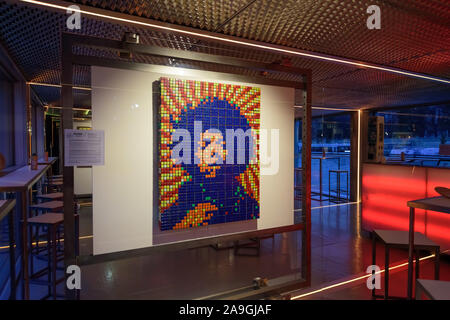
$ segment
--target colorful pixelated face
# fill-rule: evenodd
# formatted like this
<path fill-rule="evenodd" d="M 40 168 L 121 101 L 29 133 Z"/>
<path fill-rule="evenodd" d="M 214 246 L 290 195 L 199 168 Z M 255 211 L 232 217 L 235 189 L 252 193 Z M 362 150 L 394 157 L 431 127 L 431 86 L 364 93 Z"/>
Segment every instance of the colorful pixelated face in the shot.
<path fill-rule="evenodd" d="M 259 140 L 260 118 L 260 88 L 186 80 L 180 80 L 161 78 L 160 83 L 161 94 L 159 159 L 160 163 L 159 188 L 160 230 L 175 230 L 235 221 L 257 219 L 259 215 Z"/>
<path fill-rule="evenodd" d="M 200 138 L 195 144 L 194 148 L 195 158 L 200 160 L 199 161 L 198 165 L 200 169 L 200 172 L 205 173 L 205 178 L 212 178 L 216 176 L 216 170 L 219 170 L 223 164 L 226 157 L 227 151 L 224 147 L 225 142 L 221 133 L 219 132 L 209 132 L 212 130 L 208 130 L 205 132 L 200 134 Z"/>

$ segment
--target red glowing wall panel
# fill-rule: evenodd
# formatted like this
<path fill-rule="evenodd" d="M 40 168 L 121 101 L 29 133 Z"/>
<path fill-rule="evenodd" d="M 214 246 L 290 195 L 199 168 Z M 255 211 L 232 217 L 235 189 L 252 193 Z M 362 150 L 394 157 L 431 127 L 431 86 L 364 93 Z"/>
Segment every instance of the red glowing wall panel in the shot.
<path fill-rule="evenodd" d="M 369 231 L 376 229 L 408 230 L 409 222 L 409 209 L 407 205 L 407 201 L 436 196 L 438 194 L 433 190 L 437 186 L 443 186 L 450 187 L 450 169 L 435 168 L 415 167 L 394 165 L 364 164 L 362 182 L 362 228 Z M 423 233 L 441 245 L 441 249 L 450 248 L 450 214 L 420 210 L 416 210 L 415 230 Z"/>

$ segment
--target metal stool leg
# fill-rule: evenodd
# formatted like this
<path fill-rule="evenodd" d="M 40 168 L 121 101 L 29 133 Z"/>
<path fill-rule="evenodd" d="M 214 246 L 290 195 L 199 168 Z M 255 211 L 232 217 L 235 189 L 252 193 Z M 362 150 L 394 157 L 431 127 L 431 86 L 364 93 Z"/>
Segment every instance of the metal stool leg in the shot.
<path fill-rule="evenodd" d="M 9 233 L 9 247 L 10 269 L 10 274 L 11 284 L 10 299 L 12 300 L 16 300 L 16 267 L 15 244 L 15 235 L 14 228 L 15 230 L 14 221 L 15 210 L 12 210 L 9 214 L 9 219 L 8 221 L 9 225 L 8 229 Z"/>
<path fill-rule="evenodd" d="M 51 287 L 51 274 L 52 270 L 51 257 L 51 253 L 50 255 L 51 249 L 51 236 L 49 230 L 47 230 L 47 276 L 48 286 L 47 284 L 48 292 L 48 297 L 50 297 L 52 292 Z"/>
<path fill-rule="evenodd" d="M 51 243 L 52 269 L 52 292 L 53 300 L 56 300 L 56 282 L 57 262 L 57 255 L 56 248 L 57 250 L 56 239 L 56 228 L 52 225 L 50 229 L 51 236 L 51 240 L 52 244 Z"/>
<path fill-rule="evenodd" d="M 28 243 L 30 250 L 29 248 L 30 260 L 29 266 L 30 268 L 30 274 L 32 275 L 34 272 L 34 266 L 33 249 L 33 227 L 31 224 L 29 227 L 29 245 Z M 28 273 L 28 270 L 27 271 Z"/>
<path fill-rule="evenodd" d="M 347 172 L 346 177 L 346 190 L 347 198 L 347 202 L 349 202 L 349 176 Z"/>
<path fill-rule="evenodd" d="M 77 214 L 75 218 L 75 253 L 78 257 L 79 255 L 79 215 Z"/>
<path fill-rule="evenodd" d="M 389 256 L 390 250 L 389 246 L 386 245 L 385 248 L 385 294 L 384 299 L 387 300 L 389 295 L 388 293 L 389 291 Z"/>
<path fill-rule="evenodd" d="M 372 234 L 372 265 L 376 265 L 376 238 L 374 234 Z M 372 298 L 375 299 L 375 285 L 372 290 Z M 375 281 L 374 279 L 373 281 Z"/>
<path fill-rule="evenodd" d="M 416 255 L 416 271 L 415 275 L 416 279 L 419 279 L 420 272 L 419 268 L 420 258 L 420 254 L 419 250 L 417 250 L 415 251 Z"/>
<path fill-rule="evenodd" d="M 331 200 L 331 173 L 329 170 L 329 174 L 328 187 L 329 191 L 328 189 L 329 193 L 328 191 L 329 199 L 329 203 Z"/>
<path fill-rule="evenodd" d="M 340 173 L 338 173 L 337 176 L 337 199 L 339 203 L 341 199 L 340 193 L 341 189 L 340 191 Z"/>
<path fill-rule="evenodd" d="M 440 253 L 440 249 L 438 246 L 435 251 L 435 280 L 439 280 L 440 266 L 440 256 L 439 258 Z"/>
<path fill-rule="evenodd" d="M 416 288 L 415 298 L 416 300 L 420 300 L 422 296 L 422 289 L 420 285 L 417 285 Z"/>

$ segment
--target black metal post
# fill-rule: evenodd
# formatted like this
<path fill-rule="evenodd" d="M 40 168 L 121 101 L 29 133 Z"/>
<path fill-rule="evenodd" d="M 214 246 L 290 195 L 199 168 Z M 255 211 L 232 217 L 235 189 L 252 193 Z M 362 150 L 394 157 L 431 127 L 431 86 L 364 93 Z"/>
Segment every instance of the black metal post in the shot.
<path fill-rule="evenodd" d="M 413 287 L 413 268 L 414 246 L 414 228 L 415 212 L 415 208 L 411 207 L 410 206 L 409 228 L 409 250 L 408 255 L 409 253 L 408 266 L 408 280 L 407 295 L 408 299 L 412 299 Z"/>
<path fill-rule="evenodd" d="M 12 210 L 9 214 L 9 244 L 10 266 L 10 300 L 16 300 L 16 268 L 15 249 L 14 220 L 15 210 Z"/>
<path fill-rule="evenodd" d="M 302 116 L 302 183 L 303 187 L 302 198 L 302 214 L 304 217 L 304 228 L 302 232 L 302 276 L 307 282 L 311 282 L 311 134 L 312 112 L 312 78 L 311 72 L 308 72 L 304 77 L 303 101 Z"/>
<path fill-rule="evenodd" d="M 65 166 L 64 152 L 65 142 L 65 130 L 73 128 L 73 88 L 72 42 L 68 34 L 63 34 L 62 37 L 62 86 L 61 90 L 62 114 L 62 130 L 61 134 L 62 144 L 62 156 L 60 162 L 63 167 L 63 182 L 64 220 L 64 271 L 68 266 L 76 264 L 75 245 L 75 237 L 74 198 L 74 172 L 73 167 Z M 76 290 L 69 290 L 66 285 L 65 289 L 66 299 L 76 299 Z"/>

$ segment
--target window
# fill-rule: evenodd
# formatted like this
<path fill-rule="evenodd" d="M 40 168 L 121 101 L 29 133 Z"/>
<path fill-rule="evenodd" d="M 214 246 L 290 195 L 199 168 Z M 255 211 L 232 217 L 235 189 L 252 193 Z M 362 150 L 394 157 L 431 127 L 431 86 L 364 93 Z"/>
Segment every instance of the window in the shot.
<path fill-rule="evenodd" d="M 311 163 L 311 192 L 312 206 L 315 207 L 323 205 L 327 203 L 337 203 L 348 202 L 350 198 L 350 150 L 351 118 L 350 113 L 339 113 L 327 110 L 313 109 L 312 126 Z M 302 125 L 301 119 L 297 119 L 295 125 L 296 139 L 295 168 L 301 168 Z M 296 176 L 295 181 L 299 183 L 300 179 Z M 296 204 L 297 209 L 300 204 Z"/>
<path fill-rule="evenodd" d="M 14 164 L 14 118 L 13 114 L 14 110 L 13 101 L 13 85 L 9 82 L 2 78 L 0 73 L 0 153 L 2 153 L 6 160 L 6 167 L 13 166 Z"/>
<path fill-rule="evenodd" d="M 375 112 L 371 115 L 383 116 L 385 125 L 384 142 L 384 156 L 388 162 L 400 162 L 406 165 L 441 167 L 450 167 L 450 104 L 424 107 L 401 108 Z"/>

